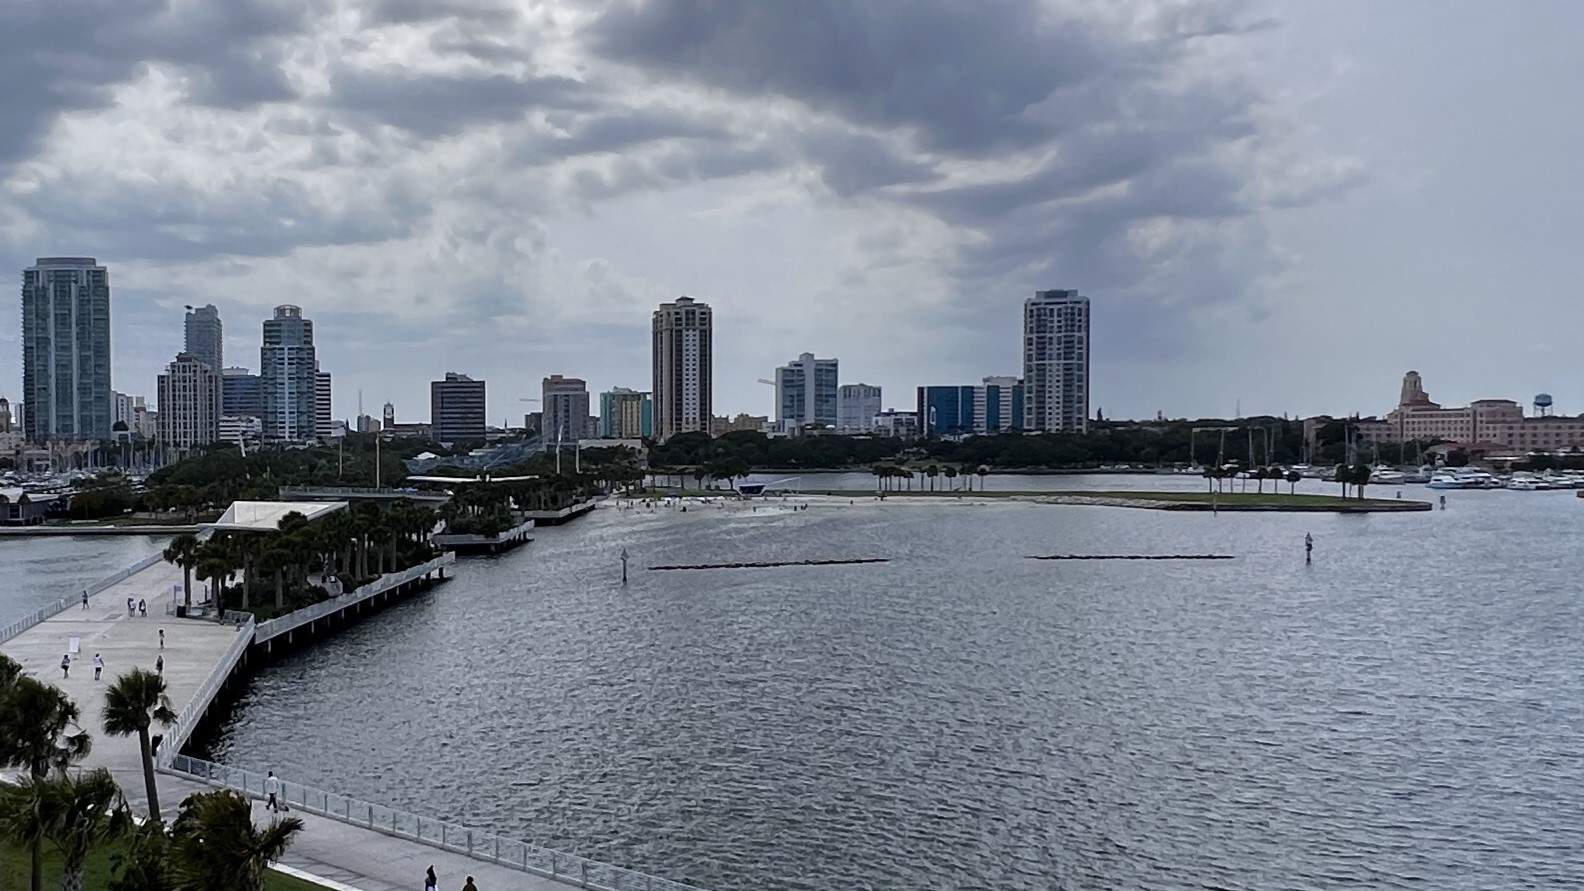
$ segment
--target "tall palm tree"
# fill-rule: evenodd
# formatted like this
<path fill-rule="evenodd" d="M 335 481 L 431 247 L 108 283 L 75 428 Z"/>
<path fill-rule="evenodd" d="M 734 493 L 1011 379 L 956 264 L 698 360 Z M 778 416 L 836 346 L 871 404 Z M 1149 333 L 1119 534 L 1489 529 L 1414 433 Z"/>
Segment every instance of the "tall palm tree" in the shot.
<path fill-rule="evenodd" d="M 954 466 L 948 465 L 943 472 L 943 476 L 946 477 L 948 490 L 955 485 L 954 480 L 959 474 L 958 468 Z"/>
<path fill-rule="evenodd" d="M 83 891 L 85 860 L 95 845 L 121 837 L 129 831 L 132 823 L 120 790 L 107 769 L 100 768 L 74 775 L 65 772 L 47 779 L 27 777 L 15 783 L 0 784 L 0 834 L 24 845 L 48 839 L 60 851 L 63 864 L 62 891 Z"/>
<path fill-rule="evenodd" d="M 198 539 L 193 534 L 185 534 L 175 537 L 162 553 L 164 560 L 181 567 L 184 571 L 184 605 L 191 607 L 192 572 L 197 564 L 197 556 L 200 546 Z"/>
<path fill-rule="evenodd" d="M 277 820 L 262 828 L 253 824 L 251 802 L 241 794 L 229 789 L 193 794 L 184 800 L 173 826 L 170 860 L 174 891 L 208 891 L 219 888 L 260 891 L 264 888 L 264 876 L 269 864 L 280 858 L 303 827 L 302 820 L 293 817 Z"/>
<path fill-rule="evenodd" d="M 928 478 L 930 491 L 933 492 L 935 489 L 935 481 L 940 473 L 940 467 L 936 464 L 930 464 L 923 471 Z"/>
<path fill-rule="evenodd" d="M 91 749 L 91 737 L 78 726 L 79 713 L 76 705 L 60 689 L 24 675 L 16 675 L 0 699 L 0 766 L 24 768 L 31 779 L 42 780 L 53 770 L 64 771 L 68 765 L 85 757 Z M 30 848 L 30 890 L 40 891 L 42 883 L 42 843 L 38 838 L 25 842 Z"/>
<path fill-rule="evenodd" d="M 103 730 L 111 736 L 137 735 L 139 740 L 150 820 L 161 820 L 150 736 L 151 724 L 169 726 L 178 717 L 171 707 L 163 677 L 141 668 L 135 668 L 116 679 L 106 692 L 106 701 L 103 711 Z"/>
<path fill-rule="evenodd" d="M 979 480 L 979 490 L 982 492 L 984 488 L 985 479 L 989 473 L 989 470 L 986 466 L 980 465 L 975 472 Z"/>
<path fill-rule="evenodd" d="M 278 547 L 264 551 L 255 564 L 258 572 L 273 574 L 275 595 L 274 606 L 277 611 L 284 609 L 284 598 L 283 573 L 291 565 L 292 559 L 290 553 Z"/>

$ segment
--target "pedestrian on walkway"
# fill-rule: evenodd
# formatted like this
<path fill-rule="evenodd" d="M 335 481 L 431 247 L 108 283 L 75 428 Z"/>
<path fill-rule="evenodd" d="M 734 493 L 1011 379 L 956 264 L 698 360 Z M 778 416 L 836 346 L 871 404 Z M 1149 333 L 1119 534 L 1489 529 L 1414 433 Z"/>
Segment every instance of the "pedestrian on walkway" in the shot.
<path fill-rule="evenodd" d="M 156 673 L 162 676 L 164 663 L 162 654 L 156 657 Z"/>
<path fill-rule="evenodd" d="M 1312 563 L 1312 553 L 1314 545 L 1313 541 L 1312 534 L 1306 532 L 1304 543 L 1306 560 L 1306 564 Z"/>
<path fill-rule="evenodd" d="M 71 660 L 69 653 L 63 655 L 61 663 L 61 667 L 63 671 L 63 679 L 68 679 Z"/>
<path fill-rule="evenodd" d="M 140 616 L 146 617 L 146 601 L 140 597 L 137 604 L 138 611 Z"/>
<path fill-rule="evenodd" d="M 82 609 L 86 611 L 89 607 L 89 597 L 88 592 L 84 589 L 81 596 Z"/>
<path fill-rule="evenodd" d="M 280 791 L 280 781 L 274 775 L 272 771 L 269 771 L 264 783 L 264 788 L 267 798 L 266 808 L 272 812 L 278 812 L 279 808 L 277 797 Z"/>
<path fill-rule="evenodd" d="M 135 600 L 130 596 L 128 595 L 127 602 L 128 616 L 130 617 L 135 615 Z"/>
<path fill-rule="evenodd" d="M 93 656 L 94 678 L 95 682 L 101 680 L 101 673 L 104 666 L 104 661 L 101 655 L 97 653 Z"/>
<path fill-rule="evenodd" d="M 474 877 L 470 875 L 467 877 L 464 885 L 462 891 L 479 891 L 479 890 L 474 881 Z"/>
<path fill-rule="evenodd" d="M 163 628 L 158 630 L 159 649 L 163 650 L 165 645 L 165 632 Z"/>
<path fill-rule="evenodd" d="M 438 887 L 438 883 L 436 874 L 432 864 L 427 869 L 425 878 L 424 891 L 437 891 Z"/>

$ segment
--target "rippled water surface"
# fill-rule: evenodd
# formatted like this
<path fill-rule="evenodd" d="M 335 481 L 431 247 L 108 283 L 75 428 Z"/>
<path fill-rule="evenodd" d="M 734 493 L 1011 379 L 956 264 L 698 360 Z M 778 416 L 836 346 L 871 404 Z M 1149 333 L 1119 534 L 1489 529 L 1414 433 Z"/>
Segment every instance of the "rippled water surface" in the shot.
<path fill-rule="evenodd" d="M 483 826 L 716 889 L 825 888 L 1507 888 L 1584 886 L 1584 787 L 1579 530 L 1584 504 L 1571 493 L 1454 492 L 1445 512 L 1366 516 L 1163 513 L 1109 508 L 868 502 L 802 511 L 599 512 L 505 557 L 464 559 L 453 581 L 279 662 L 255 677 L 216 751 L 218 758 L 428 814 Z M 890 564 L 701 572 L 645 572 L 651 563 L 883 556 Z M 1229 562 L 1032 562 L 1027 554 L 1227 552 Z M 632 583 L 620 585 L 618 553 L 633 554 Z M 1303 533 L 1316 536 L 1316 564 L 1302 563 Z"/>
<path fill-rule="evenodd" d="M 56 602 L 63 597 L 74 600 L 86 585 L 110 576 L 165 546 L 169 537 L 137 536 L 5 536 L 0 538 L 0 626 L 38 608 Z"/>

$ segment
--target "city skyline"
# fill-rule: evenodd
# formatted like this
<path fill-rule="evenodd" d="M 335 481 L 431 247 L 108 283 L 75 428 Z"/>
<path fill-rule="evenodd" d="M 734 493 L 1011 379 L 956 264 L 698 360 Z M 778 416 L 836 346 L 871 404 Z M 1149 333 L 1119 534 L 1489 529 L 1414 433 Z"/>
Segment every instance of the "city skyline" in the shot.
<path fill-rule="evenodd" d="M 1562 114 L 1581 64 L 1566 38 L 1584 24 L 1584 8 L 1548 3 L 1519 19 L 1473 5 L 1421 42 L 1419 5 L 1258 3 L 1145 6 L 1139 16 L 1016 3 L 990 18 L 944 3 L 912 7 L 913 30 L 962 77 L 945 89 L 930 64 L 885 41 L 887 15 L 813 5 L 805 19 L 844 39 L 803 46 L 777 10 L 652 5 L 514 11 L 504 4 L 460 3 L 429 11 L 367 0 L 338 20 L 312 12 L 204 17 L 182 7 L 134 26 L 132 8 L 82 16 L 90 45 L 116 48 L 92 70 L 50 64 L 48 19 L 0 11 L 17 44 L 17 82 L 32 82 L 0 144 L 0 267 L 19 270 L 40 256 L 91 255 L 115 271 L 115 386 L 143 394 L 183 344 L 171 317 L 212 302 L 228 320 L 225 354 L 250 355 L 249 329 L 281 301 L 303 305 L 337 348 L 335 417 L 350 417 L 356 391 L 418 409 L 434 374 L 462 365 L 495 382 L 487 415 L 498 424 L 551 372 L 583 376 L 592 391 L 649 385 L 644 316 L 656 303 L 689 293 L 713 305 L 721 330 L 750 333 L 716 348 L 716 413 L 774 413 L 760 376 L 801 349 L 835 357 L 895 398 L 927 382 L 969 382 L 1009 368 L 1000 356 L 1018 337 L 1017 307 L 1033 289 L 1075 288 L 1095 299 L 1094 405 L 1113 417 L 1190 416 L 1371 411 L 1378 381 L 1421 366 L 1457 399 L 1551 391 L 1564 412 L 1584 410 L 1584 390 L 1561 334 L 1584 324 L 1584 310 L 1567 298 L 1572 249 L 1563 236 L 1584 220 L 1554 180 L 1576 169 L 1584 123 Z M 0 324 L 0 394 L 21 402 L 19 330 Z M 1489 58 L 1491 33 L 1524 43 L 1523 59 Z M 1501 118 L 1504 126 L 1468 130 L 1441 109 Z M 1349 318 L 1344 362 L 1326 336 Z M 756 53 L 715 53 L 730 34 Z M 968 64 L 992 45 L 998 65 Z M 759 342 L 786 344 L 766 363 Z"/>

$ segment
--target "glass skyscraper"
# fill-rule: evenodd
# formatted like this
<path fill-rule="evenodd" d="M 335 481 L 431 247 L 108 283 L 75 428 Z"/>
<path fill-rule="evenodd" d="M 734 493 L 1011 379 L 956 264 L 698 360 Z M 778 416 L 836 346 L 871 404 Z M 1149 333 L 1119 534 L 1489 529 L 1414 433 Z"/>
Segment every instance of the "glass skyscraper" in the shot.
<path fill-rule="evenodd" d="M 30 442 L 110 440 L 112 432 L 110 293 L 107 269 L 88 257 L 45 257 L 23 271 L 21 292 L 23 356 L 24 432 Z"/>
<path fill-rule="evenodd" d="M 275 308 L 274 317 L 263 322 L 263 340 L 261 348 L 260 397 L 262 412 L 262 431 L 265 439 L 276 441 L 306 441 L 316 435 L 316 361 L 312 322 L 302 317 L 301 308 L 293 305 L 282 305 Z"/>

